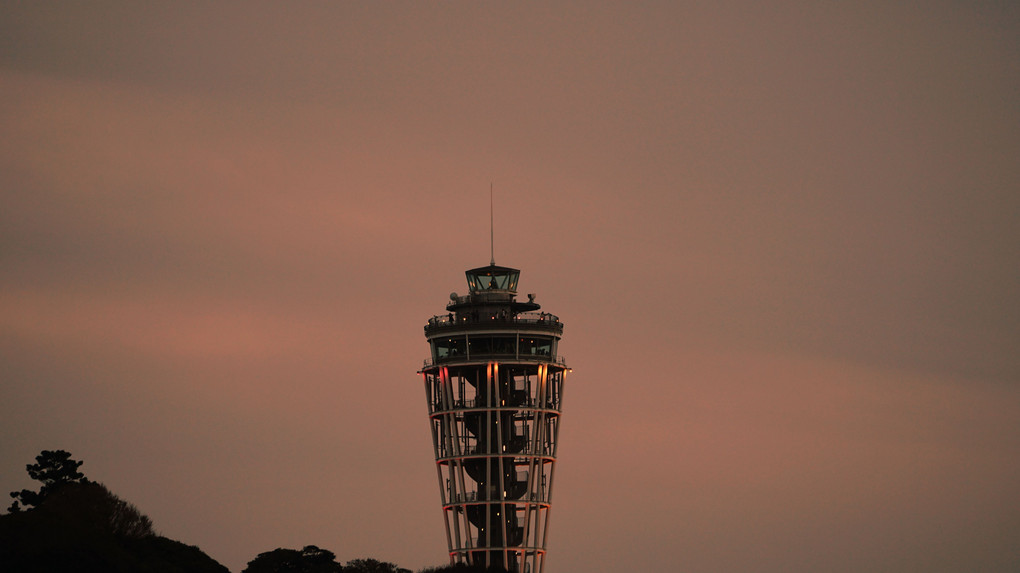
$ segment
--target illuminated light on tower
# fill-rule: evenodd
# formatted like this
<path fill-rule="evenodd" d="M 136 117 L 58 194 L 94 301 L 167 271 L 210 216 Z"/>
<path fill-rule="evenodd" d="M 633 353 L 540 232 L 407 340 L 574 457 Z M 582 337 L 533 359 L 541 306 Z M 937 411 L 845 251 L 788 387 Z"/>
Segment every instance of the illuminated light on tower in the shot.
<path fill-rule="evenodd" d="M 525 303 L 516 300 L 519 270 L 493 264 L 467 271 L 468 295 L 451 294 L 446 314 L 429 319 L 424 330 L 432 352 L 421 371 L 424 381 L 446 530 L 451 561 L 500 568 L 513 573 L 541 573 L 544 565 L 564 377 L 569 370 L 557 352 L 564 326 L 556 316 L 539 311 L 532 294 Z"/>

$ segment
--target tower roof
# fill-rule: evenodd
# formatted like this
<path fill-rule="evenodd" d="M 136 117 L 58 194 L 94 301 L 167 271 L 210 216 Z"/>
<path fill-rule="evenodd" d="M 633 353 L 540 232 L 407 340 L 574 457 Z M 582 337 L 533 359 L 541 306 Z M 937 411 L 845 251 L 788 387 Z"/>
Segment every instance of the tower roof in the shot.
<path fill-rule="evenodd" d="M 507 291 L 511 293 L 516 293 L 520 270 L 491 264 L 490 265 L 473 269 L 466 271 L 466 276 L 470 292 L 475 293 L 494 290 Z"/>

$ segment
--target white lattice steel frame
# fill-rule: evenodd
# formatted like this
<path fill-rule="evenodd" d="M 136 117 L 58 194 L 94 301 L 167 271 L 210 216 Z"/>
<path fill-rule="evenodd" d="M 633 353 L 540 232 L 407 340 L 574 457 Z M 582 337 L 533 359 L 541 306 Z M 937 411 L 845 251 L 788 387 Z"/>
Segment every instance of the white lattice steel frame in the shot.
<path fill-rule="evenodd" d="M 454 297 L 448 308 L 458 313 L 432 318 L 425 330 L 434 354 L 422 369 L 451 563 L 464 562 L 519 573 L 541 573 L 544 565 L 564 379 L 569 369 L 555 353 L 563 326 L 554 315 L 519 312 L 538 308 L 538 304 L 514 302 L 514 289 L 473 289 L 469 297 Z"/>

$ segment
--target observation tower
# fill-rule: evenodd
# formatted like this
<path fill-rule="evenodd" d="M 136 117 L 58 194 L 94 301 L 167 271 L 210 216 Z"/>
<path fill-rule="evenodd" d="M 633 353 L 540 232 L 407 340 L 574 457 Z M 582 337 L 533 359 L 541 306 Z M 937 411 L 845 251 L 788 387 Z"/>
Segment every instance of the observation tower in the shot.
<path fill-rule="evenodd" d="M 530 293 L 527 302 L 516 301 L 519 270 L 493 264 L 466 271 L 468 295 L 451 294 L 446 314 L 430 318 L 424 328 L 432 353 L 422 369 L 451 563 L 461 562 L 488 567 L 500 567 L 511 573 L 539 573 L 543 570 L 564 378 L 569 370 L 556 350 L 564 328 L 557 316 L 543 312 Z"/>

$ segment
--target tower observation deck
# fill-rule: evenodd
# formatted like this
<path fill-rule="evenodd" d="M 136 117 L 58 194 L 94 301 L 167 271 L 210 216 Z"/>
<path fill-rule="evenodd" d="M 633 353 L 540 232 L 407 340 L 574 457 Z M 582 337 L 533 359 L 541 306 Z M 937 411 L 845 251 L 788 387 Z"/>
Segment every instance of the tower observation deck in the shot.
<path fill-rule="evenodd" d="M 563 386 L 567 366 L 556 350 L 564 328 L 557 316 L 540 311 L 531 294 L 526 302 L 516 301 L 519 270 L 493 265 L 467 270 L 468 295 L 451 294 L 446 314 L 430 318 L 424 328 L 432 353 L 422 368 L 451 564 L 459 562 L 498 568 L 514 573 L 542 573 L 544 562 Z"/>

